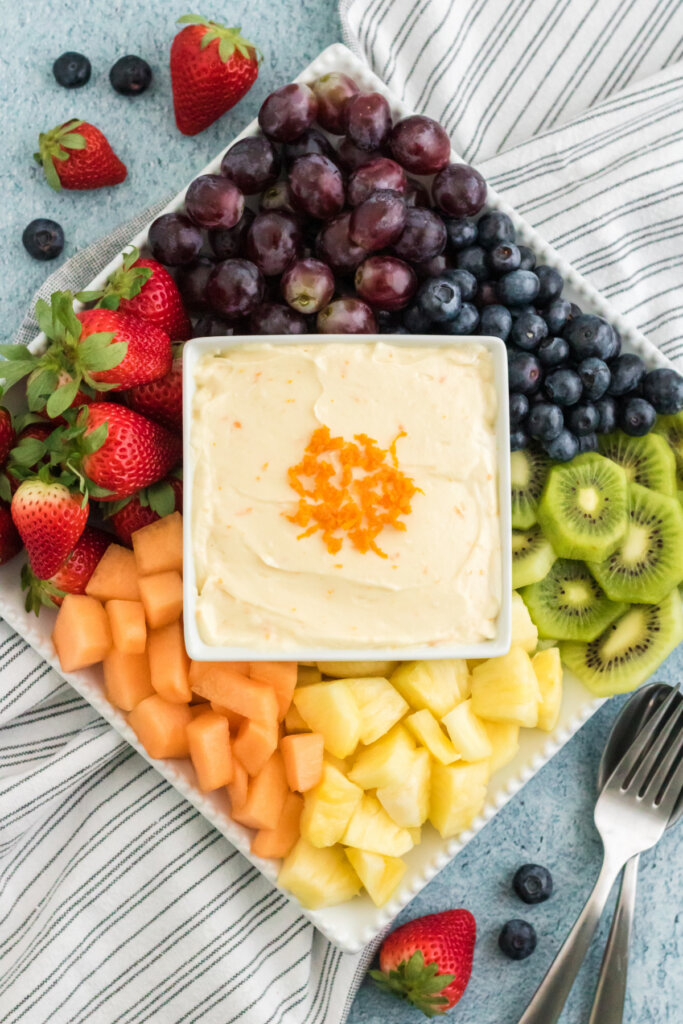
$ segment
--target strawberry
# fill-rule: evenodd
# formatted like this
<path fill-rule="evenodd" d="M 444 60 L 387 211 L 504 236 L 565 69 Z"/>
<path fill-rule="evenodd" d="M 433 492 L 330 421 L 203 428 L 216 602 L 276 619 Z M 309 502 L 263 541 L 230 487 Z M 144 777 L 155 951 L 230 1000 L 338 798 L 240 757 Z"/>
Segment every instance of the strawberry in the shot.
<path fill-rule="evenodd" d="M 0 467 L 4 465 L 10 451 L 15 446 L 16 438 L 12 417 L 9 411 L 0 405 Z"/>
<path fill-rule="evenodd" d="M 104 134 L 92 124 L 78 119 L 72 119 L 39 136 L 39 152 L 34 154 L 34 159 L 43 166 L 48 183 L 55 189 L 85 190 L 115 185 L 126 179 L 127 169 L 114 152 Z"/>
<path fill-rule="evenodd" d="M 182 357 L 178 354 L 173 360 L 171 370 L 164 376 L 152 382 L 133 387 L 125 393 L 125 399 L 128 406 L 141 414 L 146 416 L 175 433 L 182 433 Z"/>
<path fill-rule="evenodd" d="M 369 972 L 380 988 L 408 1001 L 428 1017 L 443 1014 L 458 1002 L 464 992 L 470 978 L 476 933 L 475 919 L 468 910 L 455 909 L 414 919 L 399 927 L 385 939 L 380 952 L 380 970 Z"/>
<path fill-rule="evenodd" d="M 86 586 L 94 570 L 108 546 L 112 543 L 112 536 L 97 528 L 86 526 L 81 536 L 66 560 L 49 579 L 39 580 L 28 564 L 23 567 L 21 575 L 22 588 L 27 591 L 25 604 L 26 610 L 39 614 L 41 606 L 56 607 L 60 606 L 66 594 L 84 594 Z"/>
<path fill-rule="evenodd" d="M 118 538 L 128 547 L 132 546 L 131 535 L 137 530 L 175 511 L 182 511 L 183 491 L 182 478 L 170 476 L 155 484 L 136 493 L 129 499 L 121 503 L 116 503 L 115 510 L 111 512 L 109 520 Z"/>
<path fill-rule="evenodd" d="M 12 519 L 9 504 L 1 500 L 0 505 L 0 566 L 11 560 L 22 549 L 22 544 L 21 539 Z"/>
<path fill-rule="evenodd" d="M 10 453 L 4 473 L 0 471 L 0 499 L 10 502 L 12 496 L 25 476 L 34 474 L 41 462 L 47 464 L 48 459 L 45 455 L 44 443 L 51 434 L 54 427 L 45 423 L 40 422 L 31 424 L 20 430 L 16 446 Z M 39 441 L 38 447 L 31 441 Z"/>
<path fill-rule="evenodd" d="M 176 35 L 171 46 L 170 66 L 174 108 L 177 127 L 184 135 L 194 135 L 202 131 L 235 105 L 248 91 L 258 75 L 258 55 L 256 49 L 242 37 L 240 28 L 229 28 L 194 14 L 179 17 L 178 22 L 187 26 Z"/>
<path fill-rule="evenodd" d="M 11 517 L 26 548 L 32 570 L 39 579 L 47 579 L 57 571 L 74 548 L 86 525 L 89 507 L 88 500 L 79 493 L 71 491 L 67 485 L 52 478 L 47 469 L 42 469 L 38 475 L 23 481 L 13 496 L 11 504 Z"/>
<path fill-rule="evenodd" d="M 81 325 L 80 346 L 91 336 L 111 335 L 110 349 L 122 343 L 127 346 L 122 360 L 109 369 L 92 370 L 89 375 L 96 386 L 103 383 L 110 385 L 108 390 L 121 391 L 136 385 L 156 380 L 169 372 L 172 364 L 172 350 L 169 338 L 165 331 L 131 314 L 105 309 L 92 309 L 75 314 Z"/>

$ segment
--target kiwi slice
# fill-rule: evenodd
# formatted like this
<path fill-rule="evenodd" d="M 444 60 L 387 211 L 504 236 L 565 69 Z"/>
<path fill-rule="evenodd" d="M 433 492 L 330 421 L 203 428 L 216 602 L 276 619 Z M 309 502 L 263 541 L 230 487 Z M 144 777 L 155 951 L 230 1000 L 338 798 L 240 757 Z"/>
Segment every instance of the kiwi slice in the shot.
<path fill-rule="evenodd" d="M 583 563 L 559 558 L 544 579 L 523 589 L 522 595 L 533 621 L 538 628 L 540 637 L 562 640 L 593 640 L 601 634 L 609 624 L 625 610 L 625 605 L 611 602 Z"/>
<path fill-rule="evenodd" d="M 571 462 L 552 466 L 536 514 L 543 530 L 559 557 L 583 560 L 601 561 L 615 550 L 627 528 L 627 484 L 625 471 L 614 462 L 596 453 L 588 453 L 577 457 Z"/>
<path fill-rule="evenodd" d="M 534 524 L 526 530 L 512 530 L 512 585 L 514 590 L 537 582 L 545 577 L 555 561 L 556 556 L 551 544 L 545 537 L 538 525 Z"/>
<path fill-rule="evenodd" d="M 634 483 L 673 497 L 676 492 L 676 466 L 674 454 L 663 436 L 652 433 L 641 437 L 632 437 L 618 431 L 599 438 L 599 451 L 605 456 L 620 465 L 624 469 L 629 484 Z"/>
<path fill-rule="evenodd" d="M 627 529 L 617 548 L 605 560 L 589 564 L 589 569 L 608 597 L 616 601 L 655 604 L 683 580 L 683 513 L 677 500 L 635 484 L 629 490 L 628 523 Z"/>
<path fill-rule="evenodd" d="M 653 430 L 657 434 L 663 436 L 672 450 L 675 458 L 677 474 L 679 485 L 683 487 L 683 411 L 673 415 L 657 417 Z"/>
<path fill-rule="evenodd" d="M 683 638 L 683 617 L 681 597 L 675 589 L 656 605 L 633 605 L 621 616 L 608 626 L 601 635 L 589 643 L 565 642 L 560 644 L 561 657 L 566 666 L 598 697 L 607 697 L 634 689 L 646 680 Z"/>
<path fill-rule="evenodd" d="M 537 521 L 536 510 L 546 479 L 550 463 L 544 453 L 535 449 L 512 451 L 510 463 L 511 474 L 512 528 L 517 529 L 527 529 Z"/>

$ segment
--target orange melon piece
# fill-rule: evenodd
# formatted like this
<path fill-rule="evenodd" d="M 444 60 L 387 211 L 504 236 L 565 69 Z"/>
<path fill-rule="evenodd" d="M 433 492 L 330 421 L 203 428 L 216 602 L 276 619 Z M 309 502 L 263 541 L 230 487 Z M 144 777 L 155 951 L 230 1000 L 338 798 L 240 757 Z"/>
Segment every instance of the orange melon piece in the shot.
<path fill-rule="evenodd" d="M 147 633 L 144 608 L 141 602 L 116 599 L 110 599 L 105 605 L 110 625 L 114 647 L 125 654 L 141 654 L 145 651 Z"/>
<path fill-rule="evenodd" d="M 172 570 L 182 573 L 183 561 L 182 526 L 182 517 L 179 512 L 174 512 L 134 532 L 131 537 L 137 569 L 140 576 L 145 576 Z"/>
<path fill-rule="evenodd" d="M 236 733 L 244 720 L 244 717 L 234 712 L 228 708 L 214 701 L 211 702 L 211 707 L 215 712 L 224 716 L 229 722 L 231 731 Z"/>
<path fill-rule="evenodd" d="M 283 737 L 280 742 L 280 748 L 283 758 L 289 788 L 296 791 L 305 792 L 317 785 L 322 776 L 324 744 L 322 733 L 301 733 Z"/>
<path fill-rule="evenodd" d="M 276 721 L 278 710 L 277 700 L 274 691 L 268 686 L 251 680 L 228 665 L 219 665 L 215 665 L 199 679 L 194 679 L 191 684 L 193 689 L 210 700 L 244 717 L 262 721 Z"/>
<path fill-rule="evenodd" d="M 106 696 L 113 705 L 125 711 L 130 711 L 144 699 L 155 693 L 151 682 L 148 658 L 145 653 L 128 654 L 113 646 L 103 661 L 103 667 Z"/>
<path fill-rule="evenodd" d="M 92 596 L 67 594 L 64 598 L 55 622 L 52 638 L 63 672 L 71 672 L 92 665 L 103 660 L 112 647 L 112 639 L 108 616 L 101 602 Z"/>
<path fill-rule="evenodd" d="M 300 835 L 300 819 L 304 804 L 303 797 L 295 793 L 288 793 L 286 797 L 282 812 L 275 829 L 260 829 L 251 841 L 251 852 L 257 856 L 263 857 L 284 858 L 295 845 Z"/>
<path fill-rule="evenodd" d="M 165 699 L 172 703 L 188 703 L 192 698 L 192 692 L 189 683 L 189 659 L 186 653 L 181 622 L 177 621 L 158 629 L 150 630 L 147 649 L 150 667 L 151 681 L 155 691 Z"/>
<path fill-rule="evenodd" d="M 140 599 L 137 568 L 133 552 L 126 548 L 116 544 L 110 544 L 95 569 L 86 586 L 86 594 L 104 602 L 113 599 L 136 601 Z"/>
<path fill-rule="evenodd" d="M 237 758 L 233 756 L 232 764 L 233 766 L 233 774 L 231 782 L 227 786 L 227 788 L 230 799 L 232 812 L 238 812 L 245 804 L 247 797 L 249 781 L 249 777 L 247 771 Z"/>
<path fill-rule="evenodd" d="M 269 723 L 245 718 L 233 743 L 233 752 L 251 776 L 257 775 L 277 748 L 278 740 L 277 722 L 273 719 Z"/>
<path fill-rule="evenodd" d="M 183 605 L 182 578 L 177 571 L 172 570 L 140 578 L 139 583 L 140 596 L 144 609 L 147 622 L 152 629 L 162 627 L 177 620 L 182 613 Z"/>
<path fill-rule="evenodd" d="M 233 774 L 230 744 L 230 728 L 226 718 L 210 710 L 195 717 L 187 727 L 188 741 L 191 759 L 197 775 L 199 788 L 204 792 L 208 792 L 230 783 Z"/>
<path fill-rule="evenodd" d="M 191 702 L 192 705 L 208 705 L 209 703 L 206 698 L 200 695 L 193 692 Z M 190 671 L 191 673 L 191 666 Z"/>
<path fill-rule="evenodd" d="M 244 675 L 249 673 L 244 667 L 246 663 L 230 662 L 196 661 L 192 660 L 190 666 L 190 684 L 193 690 L 196 690 L 195 683 L 200 681 L 209 673 L 214 669 L 220 670 L 226 668 Z"/>
<path fill-rule="evenodd" d="M 190 705 L 169 703 L 156 693 L 142 701 L 129 713 L 128 722 L 150 757 L 155 759 L 164 758 L 180 758 L 189 756 L 189 746 L 187 734 L 187 728 L 193 717 Z"/>
<path fill-rule="evenodd" d="M 189 704 L 193 719 L 201 715 L 207 714 L 211 714 L 212 710 L 210 704 L 207 702 L 200 704 Z"/>
<path fill-rule="evenodd" d="M 279 751 L 275 751 L 265 763 L 262 768 L 249 784 L 247 798 L 243 806 L 237 811 L 233 811 L 233 818 L 240 823 L 254 829 L 275 829 L 282 813 L 288 792 L 283 760 Z"/>
<path fill-rule="evenodd" d="M 297 681 L 297 673 L 298 667 L 296 662 L 251 662 L 249 670 L 250 678 L 268 685 L 274 690 L 278 704 L 278 719 L 283 721 L 291 704 L 294 691 Z"/>

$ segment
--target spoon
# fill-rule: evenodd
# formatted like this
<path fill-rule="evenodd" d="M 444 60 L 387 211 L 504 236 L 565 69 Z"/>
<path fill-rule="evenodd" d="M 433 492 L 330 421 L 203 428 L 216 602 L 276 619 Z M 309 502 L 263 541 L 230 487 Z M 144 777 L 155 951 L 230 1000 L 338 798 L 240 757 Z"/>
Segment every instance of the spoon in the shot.
<path fill-rule="evenodd" d="M 618 902 L 603 957 L 589 1024 L 619 1024 L 623 1019 L 627 980 L 628 961 L 635 904 L 639 862 L 639 854 L 627 862 L 623 873 Z M 598 789 L 601 790 L 622 756 L 642 727 L 657 709 L 672 688 L 665 683 L 653 683 L 638 690 L 627 703 L 618 717 L 603 753 L 598 774 Z M 683 813 L 683 792 L 678 801 L 667 827 L 674 825 Z"/>

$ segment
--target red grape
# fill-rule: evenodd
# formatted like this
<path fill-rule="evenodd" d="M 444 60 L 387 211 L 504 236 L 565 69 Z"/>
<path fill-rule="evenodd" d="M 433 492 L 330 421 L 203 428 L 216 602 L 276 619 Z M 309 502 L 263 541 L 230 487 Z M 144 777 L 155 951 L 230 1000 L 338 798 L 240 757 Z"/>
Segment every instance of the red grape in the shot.
<path fill-rule="evenodd" d="M 361 149 L 372 150 L 379 148 L 388 137 L 392 123 L 391 114 L 388 102 L 381 94 L 374 92 L 352 97 L 346 102 L 345 113 L 346 132 L 353 142 Z"/>
<path fill-rule="evenodd" d="M 300 226 L 295 217 L 290 214 L 276 211 L 266 211 L 258 214 L 249 228 L 246 241 L 246 254 L 265 276 L 279 275 L 300 255 L 303 245 Z"/>
<path fill-rule="evenodd" d="M 240 221 L 244 208 L 244 196 L 234 182 L 220 175 L 201 175 L 194 180 L 187 189 L 185 200 L 186 212 L 193 222 L 204 228 L 232 228 Z"/>
<path fill-rule="evenodd" d="M 180 267 L 175 276 L 176 282 L 182 297 L 184 305 L 191 310 L 201 311 L 209 308 L 209 304 L 206 298 L 205 289 L 210 275 L 215 265 L 214 261 L 206 257 L 200 256 L 196 262 L 191 264 Z"/>
<path fill-rule="evenodd" d="M 242 259 L 230 259 L 218 263 L 210 275 L 206 290 L 207 298 L 214 310 L 227 318 L 234 318 L 247 315 L 259 305 L 263 298 L 264 290 L 264 282 L 260 271 L 252 262 Z"/>
<path fill-rule="evenodd" d="M 258 120 L 264 135 L 277 142 L 289 142 L 295 139 L 312 124 L 317 114 L 318 102 L 313 92 L 308 86 L 298 83 L 292 83 L 277 89 L 266 98 L 259 111 Z"/>
<path fill-rule="evenodd" d="M 417 278 L 413 269 L 405 261 L 389 256 L 370 256 L 357 269 L 354 281 L 358 294 L 375 308 L 385 310 L 397 310 L 407 305 L 417 289 Z"/>
<path fill-rule="evenodd" d="M 254 136 L 237 141 L 222 158 L 221 173 L 236 184 L 245 195 L 257 194 L 277 180 L 280 168 L 280 158 L 275 148 L 269 140 L 262 136 Z"/>
<path fill-rule="evenodd" d="M 290 188 L 293 205 L 300 211 L 320 220 L 327 220 L 340 212 L 344 205 L 344 182 L 339 168 L 330 160 L 323 155 L 312 154 L 295 159 L 290 172 Z"/>
<path fill-rule="evenodd" d="M 486 201 L 486 182 L 478 171 L 466 164 L 450 164 L 437 174 L 432 185 L 432 193 L 437 207 L 449 216 L 456 217 L 473 216 L 480 211 Z"/>
<path fill-rule="evenodd" d="M 364 164 L 353 172 L 349 180 L 347 193 L 348 201 L 351 206 L 357 206 L 366 199 L 374 192 L 380 190 L 391 190 L 403 195 L 407 187 L 407 180 L 403 169 L 394 161 L 386 157 L 381 156 Z"/>
<path fill-rule="evenodd" d="M 324 156 L 336 163 L 336 151 L 323 133 L 318 128 L 313 127 L 306 130 L 294 140 L 283 147 L 283 151 L 285 162 L 289 167 L 299 157 L 316 153 Z"/>
<path fill-rule="evenodd" d="M 219 228 L 208 231 L 209 242 L 216 256 L 221 260 L 232 258 L 243 255 L 247 232 L 254 218 L 254 212 L 246 206 L 238 223 L 233 228 Z"/>
<path fill-rule="evenodd" d="M 364 302 L 357 298 L 349 297 L 335 300 L 321 310 L 318 314 L 316 324 L 318 332 L 324 334 L 374 334 L 377 330 L 376 320 L 370 307 Z"/>
<path fill-rule="evenodd" d="M 312 89 L 318 101 L 318 107 L 317 120 L 323 128 L 333 134 L 339 135 L 344 134 L 345 128 L 344 112 L 348 100 L 359 93 L 359 87 L 349 76 L 338 72 L 333 72 L 322 76 L 312 83 Z"/>
<path fill-rule="evenodd" d="M 326 264 L 316 259 L 306 258 L 293 264 L 282 277 L 281 288 L 282 295 L 289 306 L 303 314 L 316 313 L 331 301 L 335 288 L 333 273 Z"/>
<path fill-rule="evenodd" d="M 295 213 L 291 198 L 291 190 L 287 181 L 281 180 L 266 189 L 263 193 L 259 201 L 259 208 L 264 211 L 269 210 L 286 212 L 291 213 Z"/>
<path fill-rule="evenodd" d="M 431 210 L 420 207 L 409 207 L 406 211 L 406 223 L 403 232 L 392 248 L 395 254 L 402 259 L 412 262 L 423 263 L 430 260 L 444 251 L 447 239 L 446 227 L 441 218 Z"/>
<path fill-rule="evenodd" d="M 148 242 L 153 258 L 164 264 L 171 266 L 176 266 L 193 262 L 200 252 L 202 245 L 202 236 L 200 230 L 184 213 L 168 213 L 160 216 L 154 221 L 150 227 L 148 235 Z"/>
<path fill-rule="evenodd" d="M 361 246 L 368 251 L 376 251 L 397 241 L 405 227 L 407 210 L 403 198 L 394 192 L 383 190 L 372 193 L 363 203 L 353 209 L 350 221 L 350 238 L 356 244 Z"/>
<path fill-rule="evenodd" d="M 365 250 L 351 241 L 349 231 L 351 211 L 344 211 L 333 219 L 325 223 L 319 233 L 316 240 L 316 252 L 318 256 L 338 273 L 349 273 L 355 269 L 367 254 Z"/>
<path fill-rule="evenodd" d="M 413 173 L 424 175 L 436 173 L 449 163 L 451 146 L 448 136 L 442 127 L 431 118 L 420 115 L 414 115 L 402 119 L 395 124 L 390 134 L 389 143 L 393 157 L 407 170 Z"/>
<path fill-rule="evenodd" d="M 197 320 L 193 328 L 193 338 L 209 337 L 232 336 L 247 335 L 249 332 L 244 320 L 239 319 L 235 319 L 228 321 L 217 315 L 212 313 L 208 313 Z"/>
<path fill-rule="evenodd" d="M 426 261 L 421 263 L 417 262 L 413 264 L 414 268 L 419 279 L 421 280 L 428 277 L 440 277 L 446 269 L 448 269 L 451 265 L 445 254 L 439 254 Z"/>
<path fill-rule="evenodd" d="M 304 317 L 293 309 L 280 303 L 266 302 L 260 305 L 250 314 L 249 321 L 250 334 L 255 335 L 280 335 L 303 334 L 308 333 L 308 326 Z"/>
<path fill-rule="evenodd" d="M 428 190 L 423 184 L 412 179 L 408 179 L 405 195 L 406 204 L 410 207 L 414 207 L 431 208 L 431 202 Z"/>
<path fill-rule="evenodd" d="M 336 157 L 338 162 L 346 171 L 351 172 L 374 159 L 383 156 L 381 150 L 375 150 L 369 151 L 360 148 L 347 136 L 342 139 L 336 152 Z"/>

